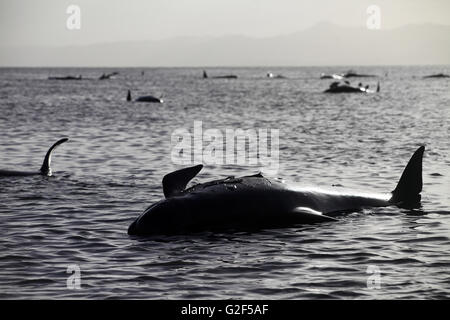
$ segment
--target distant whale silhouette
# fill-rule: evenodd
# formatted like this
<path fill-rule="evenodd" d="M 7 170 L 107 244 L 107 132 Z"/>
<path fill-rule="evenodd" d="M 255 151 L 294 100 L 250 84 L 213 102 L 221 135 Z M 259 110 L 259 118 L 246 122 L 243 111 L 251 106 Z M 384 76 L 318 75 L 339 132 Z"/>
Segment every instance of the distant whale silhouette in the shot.
<path fill-rule="evenodd" d="M 342 75 L 344 78 L 361 77 L 377 77 L 376 75 L 364 74 L 359 74 L 352 71 L 350 71 Z"/>
<path fill-rule="evenodd" d="M 380 90 L 380 84 L 378 81 L 376 91 L 370 90 L 368 84 L 366 87 L 360 86 L 356 87 L 352 86 L 347 81 L 343 84 L 338 83 L 340 82 L 333 82 L 330 86 L 330 87 L 323 92 L 328 93 L 370 93 L 379 92 Z"/>
<path fill-rule="evenodd" d="M 343 75 L 341 74 L 326 74 L 322 73 L 320 77 L 320 79 L 332 79 L 339 80 L 343 79 Z"/>
<path fill-rule="evenodd" d="M 147 208 L 128 228 L 128 235 L 176 234 L 210 230 L 274 228 L 306 223 L 335 221 L 337 216 L 345 212 L 350 212 L 369 207 L 397 206 L 404 208 L 416 208 L 420 206 L 422 186 L 422 160 L 425 147 L 418 148 L 409 161 L 395 189 L 389 194 L 378 196 L 365 193 L 337 191 L 333 190 L 328 191 L 316 188 L 304 188 L 292 187 L 280 181 L 269 179 L 260 174 L 236 178 L 232 177 L 198 184 L 186 189 L 188 182 L 198 174 L 203 166 L 199 165 L 175 171 L 164 176 L 162 181 L 165 198 Z"/>
<path fill-rule="evenodd" d="M 220 76 L 214 76 L 210 78 L 217 79 L 235 79 L 239 77 L 236 75 L 222 75 Z M 205 70 L 203 70 L 203 78 L 209 78 L 209 77 Z"/>
<path fill-rule="evenodd" d="M 142 96 L 136 99 L 135 102 L 139 102 L 156 103 L 162 103 L 165 101 L 161 98 L 159 98 L 149 95 L 147 96 Z M 132 101 L 131 92 L 132 91 L 128 90 L 127 97 L 127 101 Z"/>
<path fill-rule="evenodd" d="M 376 75 L 364 74 L 359 74 L 355 72 L 351 71 L 346 72 L 348 73 L 338 74 L 328 74 L 322 73 L 320 77 L 320 79 L 330 79 L 341 80 L 344 78 L 350 78 L 357 77 L 355 78 L 370 77 L 377 77 Z"/>
<path fill-rule="evenodd" d="M 427 78 L 450 78 L 450 75 L 448 75 L 441 73 L 437 73 L 439 74 L 428 75 L 423 77 L 424 79 Z"/>
<path fill-rule="evenodd" d="M 16 171 L 4 170 L 0 170 L 0 177 L 21 176 L 41 175 L 50 176 L 52 175 L 52 171 L 50 166 L 52 153 L 59 145 L 69 140 L 68 138 L 64 138 L 59 140 L 51 146 L 47 152 L 42 165 L 39 171 Z"/>
<path fill-rule="evenodd" d="M 47 78 L 50 80 L 82 80 L 82 76 L 80 75 L 78 76 L 51 76 Z"/>
<path fill-rule="evenodd" d="M 282 75 L 279 75 L 281 74 L 276 75 L 270 72 L 268 72 L 266 76 L 269 78 L 278 79 L 286 79 L 286 77 Z"/>
<path fill-rule="evenodd" d="M 114 76 L 118 74 L 118 72 L 114 72 L 107 74 L 103 73 L 99 78 L 99 80 L 106 80 L 110 79 Z"/>

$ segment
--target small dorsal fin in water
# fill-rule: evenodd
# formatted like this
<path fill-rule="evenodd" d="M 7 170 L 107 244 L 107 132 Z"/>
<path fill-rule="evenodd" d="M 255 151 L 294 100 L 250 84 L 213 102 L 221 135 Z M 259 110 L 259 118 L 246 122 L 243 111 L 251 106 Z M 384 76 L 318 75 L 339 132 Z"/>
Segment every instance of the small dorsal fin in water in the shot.
<path fill-rule="evenodd" d="M 403 172 L 401 177 L 398 183 L 396 188 L 392 192 L 392 197 L 390 200 L 390 202 L 400 207 L 406 207 L 406 208 L 418 206 L 421 198 L 420 194 L 422 190 L 423 183 L 422 178 L 422 163 L 425 147 L 421 145 L 415 152 L 409 161 Z"/>
<path fill-rule="evenodd" d="M 128 90 L 127 97 L 127 101 L 131 101 L 132 100 L 131 96 L 131 92 L 132 91 Z"/>
<path fill-rule="evenodd" d="M 185 189 L 187 184 L 200 172 L 203 167 L 204 166 L 200 164 L 192 167 L 186 168 L 181 169 L 170 173 L 164 176 L 162 181 L 163 187 L 163 192 L 165 197 L 167 198 L 178 195 Z"/>
<path fill-rule="evenodd" d="M 40 169 L 41 174 L 49 176 L 51 176 L 52 173 L 50 165 L 51 165 L 51 156 L 53 151 L 61 144 L 69 140 L 68 138 L 64 138 L 59 140 L 50 147 L 45 157 L 42 165 Z"/>

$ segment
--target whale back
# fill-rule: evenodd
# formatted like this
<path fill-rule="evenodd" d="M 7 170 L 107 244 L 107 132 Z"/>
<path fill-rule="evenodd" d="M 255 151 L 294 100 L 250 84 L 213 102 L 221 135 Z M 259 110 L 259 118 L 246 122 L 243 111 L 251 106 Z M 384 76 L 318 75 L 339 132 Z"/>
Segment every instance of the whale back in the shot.
<path fill-rule="evenodd" d="M 172 234 L 187 233 L 208 230 L 218 231 L 223 230 L 274 228 L 287 226 L 298 223 L 311 223 L 336 220 L 312 208 L 313 202 L 303 198 L 302 194 L 289 190 L 285 184 L 266 178 L 259 174 L 251 176 L 239 177 L 229 177 L 195 185 L 187 189 L 183 189 L 185 183 L 196 171 L 190 172 L 175 172 L 174 176 L 169 178 L 183 177 L 183 179 L 173 179 L 179 183 L 174 193 L 169 194 L 166 198 L 148 207 L 129 227 L 128 234 L 133 235 Z"/>
<path fill-rule="evenodd" d="M 162 103 L 162 99 L 154 97 L 155 96 L 148 95 L 150 96 L 142 96 L 136 99 L 136 102 L 147 102 Z"/>

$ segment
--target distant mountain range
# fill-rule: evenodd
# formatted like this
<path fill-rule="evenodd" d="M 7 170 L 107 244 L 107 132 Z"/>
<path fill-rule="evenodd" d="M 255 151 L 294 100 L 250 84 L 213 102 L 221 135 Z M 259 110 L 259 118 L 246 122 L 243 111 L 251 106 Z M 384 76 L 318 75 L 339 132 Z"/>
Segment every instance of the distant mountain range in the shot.
<path fill-rule="evenodd" d="M 154 41 L 104 43 L 80 46 L 52 47 L 5 47 L 0 45 L 0 66 L 90 66 L 94 67 L 161 66 L 278 66 L 341 65 L 409 65 L 450 64 L 450 26 L 427 24 L 406 26 L 393 29 L 369 30 L 364 28 L 344 27 L 326 23 L 321 23 L 301 32 L 265 38 L 258 38 L 235 35 L 216 37 L 183 37 Z"/>

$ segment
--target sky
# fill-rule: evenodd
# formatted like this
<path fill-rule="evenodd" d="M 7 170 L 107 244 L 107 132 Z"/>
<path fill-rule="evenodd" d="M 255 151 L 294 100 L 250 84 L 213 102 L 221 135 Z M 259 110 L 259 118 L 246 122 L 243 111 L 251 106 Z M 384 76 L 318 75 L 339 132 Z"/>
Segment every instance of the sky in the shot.
<path fill-rule="evenodd" d="M 0 46 L 61 46 L 123 41 L 141 41 L 190 36 L 198 37 L 207 36 L 240 35 L 259 37 L 267 37 L 298 32 L 321 22 L 328 22 L 344 26 L 358 26 L 365 27 L 368 16 L 366 10 L 369 5 L 378 5 L 381 11 L 381 29 L 394 28 L 410 24 L 432 23 L 450 25 L 450 0 L 312 0 L 307 1 L 295 0 L 69 0 L 0 0 Z M 70 16 L 66 12 L 67 7 L 73 4 L 81 8 L 81 30 L 67 30 L 66 21 Z"/>

